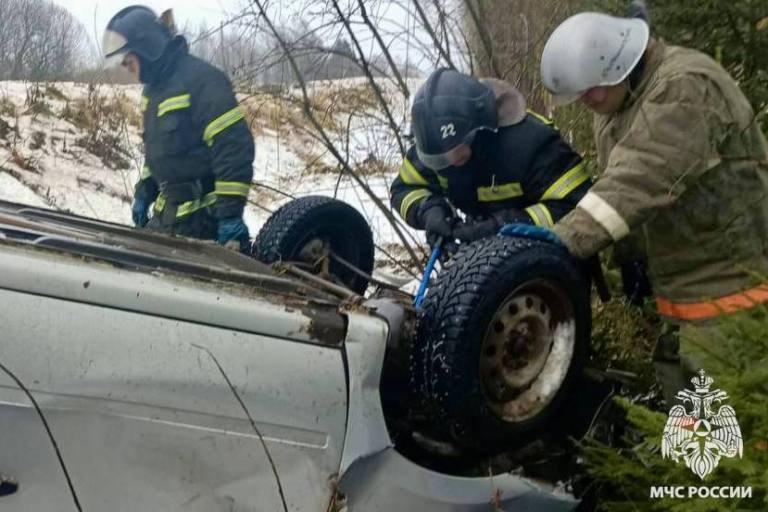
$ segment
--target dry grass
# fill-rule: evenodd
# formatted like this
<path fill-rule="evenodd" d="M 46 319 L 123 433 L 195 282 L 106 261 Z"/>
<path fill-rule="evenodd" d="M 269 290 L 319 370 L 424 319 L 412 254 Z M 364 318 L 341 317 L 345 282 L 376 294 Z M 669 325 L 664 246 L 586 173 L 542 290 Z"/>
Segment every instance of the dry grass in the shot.
<path fill-rule="evenodd" d="M 38 164 L 37 159 L 32 156 L 24 156 L 17 147 L 11 150 L 10 159 L 14 164 L 20 168 L 30 172 L 39 173 Z"/>
<path fill-rule="evenodd" d="M 29 145 L 30 149 L 34 150 L 38 150 L 43 148 L 46 142 L 46 135 L 44 132 L 37 130 L 32 133 L 31 139 Z"/>
<path fill-rule="evenodd" d="M 68 101 L 69 99 L 60 89 L 53 84 L 46 84 L 45 95 L 53 99 L 60 101 Z"/>
<path fill-rule="evenodd" d="M 328 111 L 337 116 L 347 113 L 378 109 L 379 106 L 373 91 L 367 84 L 362 83 L 340 87 L 319 87 L 312 90 L 311 97 L 317 111 Z"/>
<path fill-rule="evenodd" d="M 279 132 L 286 138 L 291 150 L 304 164 L 303 174 L 318 175 L 337 175 L 341 168 L 335 163 L 329 164 L 327 152 L 321 143 L 310 134 L 316 131 L 305 115 L 302 100 L 295 90 L 287 91 L 282 88 L 275 88 L 267 90 L 260 90 L 240 101 L 254 136 L 270 135 L 266 132 Z M 365 83 L 340 86 L 329 82 L 326 86 L 319 84 L 313 84 L 308 88 L 313 116 L 332 139 L 343 138 L 349 128 L 348 121 L 351 116 L 363 116 L 377 108 L 375 95 Z M 382 162 L 373 153 L 364 162 L 355 167 L 354 171 L 360 175 L 391 175 L 397 170 Z"/>
<path fill-rule="evenodd" d="M 62 112 L 61 116 L 85 132 L 85 136 L 77 139 L 76 145 L 84 148 L 101 159 L 107 167 L 115 169 L 127 169 L 131 168 L 129 142 L 126 129 L 130 126 L 140 127 L 142 122 L 141 115 L 134 103 L 122 92 L 116 92 L 110 95 L 101 94 L 99 87 L 91 85 L 86 98 L 67 102 Z"/>
<path fill-rule="evenodd" d="M 99 128 L 104 122 L 113 128 L 119 128 L 122 122 L 135 127 L 140 127 L 142 123 L 142 118 L 133 101 L 121 92 L 116 93 L 109 97 L 100 93 L 97 88 L 91 88 L 87 97 L 82 99 L 67 101 L 61 116 L 76 126 L 86 131 L 93 131 Z"/>
<path fill-rule="evenodd" d="M 2 96 L 0 99 L 0 115 L 5 116 L 12 117 L 16 117 L 17 113 L 17 108 L 15 104 L 11 99 L 6 96 Z"/>
<path fill-rule="evenodd" d="M 241 103 L 251 128 L 255 135 L 263 135 L 265 130 L 280 131 L 290 131 L 307 125 L 300 104 L 278 94 L 259 93 L 244 99 Z"/>
<path fill-rule="evenodd" d="M 373 155 L 369 155 L 369 157 L 354 169 L 358 174 L 364 176 L 395 176 L 398 171 L 398 167 L 395 165 L 385 163 Z"/>
<path fill-rule="evenodd" d="M 242 102 L 248 120 L 255 134 L 263 134 L 264 129 L 287 131 L 291 133 L 306 131 L 310 125 L 304 114 L 302 101 L 295 91 L 287 92 L 279 89 L 256 92 Z M 334 87 L 331 83 L 327 88 L 314 84 L 309 90 L 312 113 L 324 130 L 334 134 L 344 133 L 346 127 L 343 121 L 349 114 L 362 114 L 377 108 L 375 96 L 366 83 L 342 87 Z"/>
<path fill-rule="evenodd" d="M 41 100 L 35 102 L 31 104 L 27 112 L 31 113 L 35 116 L 39 115 L 48 116 L 53 116 L 54 114 L 52 107 L 48 102 Z"/>
<path fill-rule="evenodd" d="M 12 125 L 0 117 L 0 139 L 7 139 L 10 134 L 14 133 L 17 137 L 19 133 L 17 126 Z"/>

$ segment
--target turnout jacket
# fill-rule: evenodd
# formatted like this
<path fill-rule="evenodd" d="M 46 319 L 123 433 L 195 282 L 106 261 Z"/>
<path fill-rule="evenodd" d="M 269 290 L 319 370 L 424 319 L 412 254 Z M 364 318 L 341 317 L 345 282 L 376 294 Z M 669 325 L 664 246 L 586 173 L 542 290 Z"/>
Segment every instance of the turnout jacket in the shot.
<path fill-rule="evenodd" d="M 223 72 L 202 60 L 189 54 L 186 40 L 177 36 L 170 44 L 158 65 L 157 78 L 144 87 L 141 102 L 144 124 L 145 163 L 140 180 L 136 187 L 135 195 L 155 204 L 155 214 L 162 212 L 168 202 L 177 207 L 175 217 L 180 219 L 202 208 L 212 207 L 213 215 L 218 219 L 241 216 L 250 187 L 253 173 L 254 141 L 242 110 L 235 97 L 231 84 Z"/>
<path fill-rule="evenodd" d="M 603 173 L 577 207 L 555 226 L 554 231 L 574 255 L 585 258 L 632 233 L 631 241 L 647 255 L 649 272 L 660 313 L 671 319 L 690 321 L 714 317 L 768 301 L 768 179 L 768 147 L 753 110 L 737 84 L 719 64 L 702 53 L 652 40 L 646 53 L 646 63 L 641 80 L 619 112 L 606 116 L 596 115 L 594 125 L 599 163 Z"/>
<path fill-rule="evenodd" d="M 466 165 L 436 171 L 427 167 L 418 158 L 415 147 L 411 147 L 407 152 L 398 175 L 390 187 L 391 205 L 410 226 L 423 230 L 420 208 L 434 198 L 446 197 L 458 209 L 473 218 L 484 218 L 494 213 L 513 208 L 526 213 L 532 223 L 549 228 L 576 205 L 590 187 L 590 176 L 580 156 L 563 140 L 551 121 L 525 109 L 523 97 L 511 86 L 498 80 L 483 80 L 492 87 L 497 98 L 500 126 L 497 132 L 483 131 L 478 133 L 472 146 L 472 157 Z"/>

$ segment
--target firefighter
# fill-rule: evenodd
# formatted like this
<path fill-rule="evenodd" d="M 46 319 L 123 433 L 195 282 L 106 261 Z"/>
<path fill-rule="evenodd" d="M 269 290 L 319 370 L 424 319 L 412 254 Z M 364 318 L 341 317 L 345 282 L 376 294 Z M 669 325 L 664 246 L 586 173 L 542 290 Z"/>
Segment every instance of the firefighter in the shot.
<path fill-rule="evenodd" d="M 228 247 L 246 251 L 249 243 L 249 233 L 242 217 L 253 174 L 254 140 L 228 79 L 219 69 L 189 54 L 186 39 L 178 35 L 151 10 L 142 6 L 130 6 L 119 11 L 107 24 L 102 47 L 106 58 L 122 63 L 144 86 L 141 101 L 144 125 L 145 164 L 136 188 L 132 211 L 133 220 L 137 227 L 202 239 L 210 239 Z M 154 202 L 153 214 L 149 215 L 150 207 Z"/>
<path fill-rule="evenodd" d="M 704 337 L 717 337 L 718 320 L 729 314 L 761 315 L 764 310 L 756 306 L 768 302 L 768 147 L 753 110 L 737 84 L 717 62 L 698 51 L 670 45 L 651 37 L 648 24 L 642 19 L 614 17 L 597 13 L 581 13 L 566 20 L 553 32 L 545 46 L 541 64 L 542 80 L 559 104 L 578 99 L 595 113 L 594 130 L 601 176 L 573 210 L 554 226 L 553 232 L 575 257 L 587 258 L 613 243 L 637 248 L 639 255 L 647 258 L 648 272 L 659 313 L 671 324 L 680 326 L 680 351 L 684 356 L 696 353 L 696 359 L 678 357 L 674 342 L 657 348 L 655 365 L 668 402 L 687 382 L 686 374 L 701 364 L 700 350 L 702 327 L 715 328 Z"/>
<path fill-rule="evenodd" d="M 510 222 L 550 227 L 576 205 L 590 187 L 590 176 L 581 157 L 563 140 L 551 121 L 526 109 L 524 99 L 516 89 L 503 81 L 491 79 L 480 80 L 453 70 L 437 69 L 426 81 L 415 95 L 411 110 L 414 144 L 408 151 L 390 191 L 392 206 L 411 227 L 425 230 L 428 242 L 433 246 L 437 240 L 470 242 L 497 233 L 500 227 Z M 466 222 L 459 222 L 453 212 L 454 207 L 466 214 Z"/>

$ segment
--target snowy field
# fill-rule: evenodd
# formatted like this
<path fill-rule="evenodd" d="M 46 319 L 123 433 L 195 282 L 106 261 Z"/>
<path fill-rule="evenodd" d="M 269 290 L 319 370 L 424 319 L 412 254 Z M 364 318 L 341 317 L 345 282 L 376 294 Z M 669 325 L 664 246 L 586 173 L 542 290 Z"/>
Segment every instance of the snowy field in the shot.
<path fill-rule="evenodd" d="M 142 165 L 141 121 L 138 109 L 141 87 L 63 83 L 41 84 L 0 81 L 0 199 L 61 210 L 123 224 L 131 224 L 130 207 L 133 188 Z M 401 244 L 392 227 L 370 197 L 347 175 L 340 176 L 335 158 L 301 126 L 306 123 L 297 104 L 276 104 L 274 97 L 241 97 L 255 136 L 254 182 L 245 216 L 253 237 L 272 212 L 293 197 L 315 194 L 334 196 L 351 204 L 368 219 L 378 245 L 402 256 Z M 395 138 L 382 119 L 362 82 L 349 81 L 311 84 L 310 94 L 322 94 L 332 118 L 323 120 L 329 134 L 354 169 L 362 169 L 365 180 L 378 198 L 388 205 L 388 188 L 399 167 L 399 153 Z M 390 97 L 393 116 L 402 128 L 406 104 L 394 94 Z M 385 265 L 387 259 L 379 252 L 376 260 Z M 409 235 L 422 240 L 417 232 Z"/>

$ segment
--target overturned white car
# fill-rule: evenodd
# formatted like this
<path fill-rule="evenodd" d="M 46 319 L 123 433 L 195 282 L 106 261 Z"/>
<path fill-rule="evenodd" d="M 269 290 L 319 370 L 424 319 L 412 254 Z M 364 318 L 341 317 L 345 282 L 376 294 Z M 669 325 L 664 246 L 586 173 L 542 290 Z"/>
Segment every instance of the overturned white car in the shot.
<path fill-rule="evenodd" d="M 0 201 L 0 511 L 236 511 L 419 510 L 572 510 L 578 502 L 568 491 L 506 471 L 482 477 L 442 468 L 451 451 L 494 454 L 508 447 L 511 436 L 529 437 L 546 428 L 554 406 L 564 398 L 556 393 L 574 370 L 584 334 L 569 283 L 559 287 L 557 273 L 545 265 L 545 273 L 498 286 L 475 318 L 472 304 L 455 303 L 457 332 L 446 327 L 451 318 L 436 305 L 440 297 L 462 293 L 437 282 L 419 321 L 420 338 L 426 328 L 440 335 L 414 346 L 416 315 L 405 298 L 392 291 L 365 301 L 298 268 L 283 270 L 209 244 L 166 237 L 57 212 Z"/>

